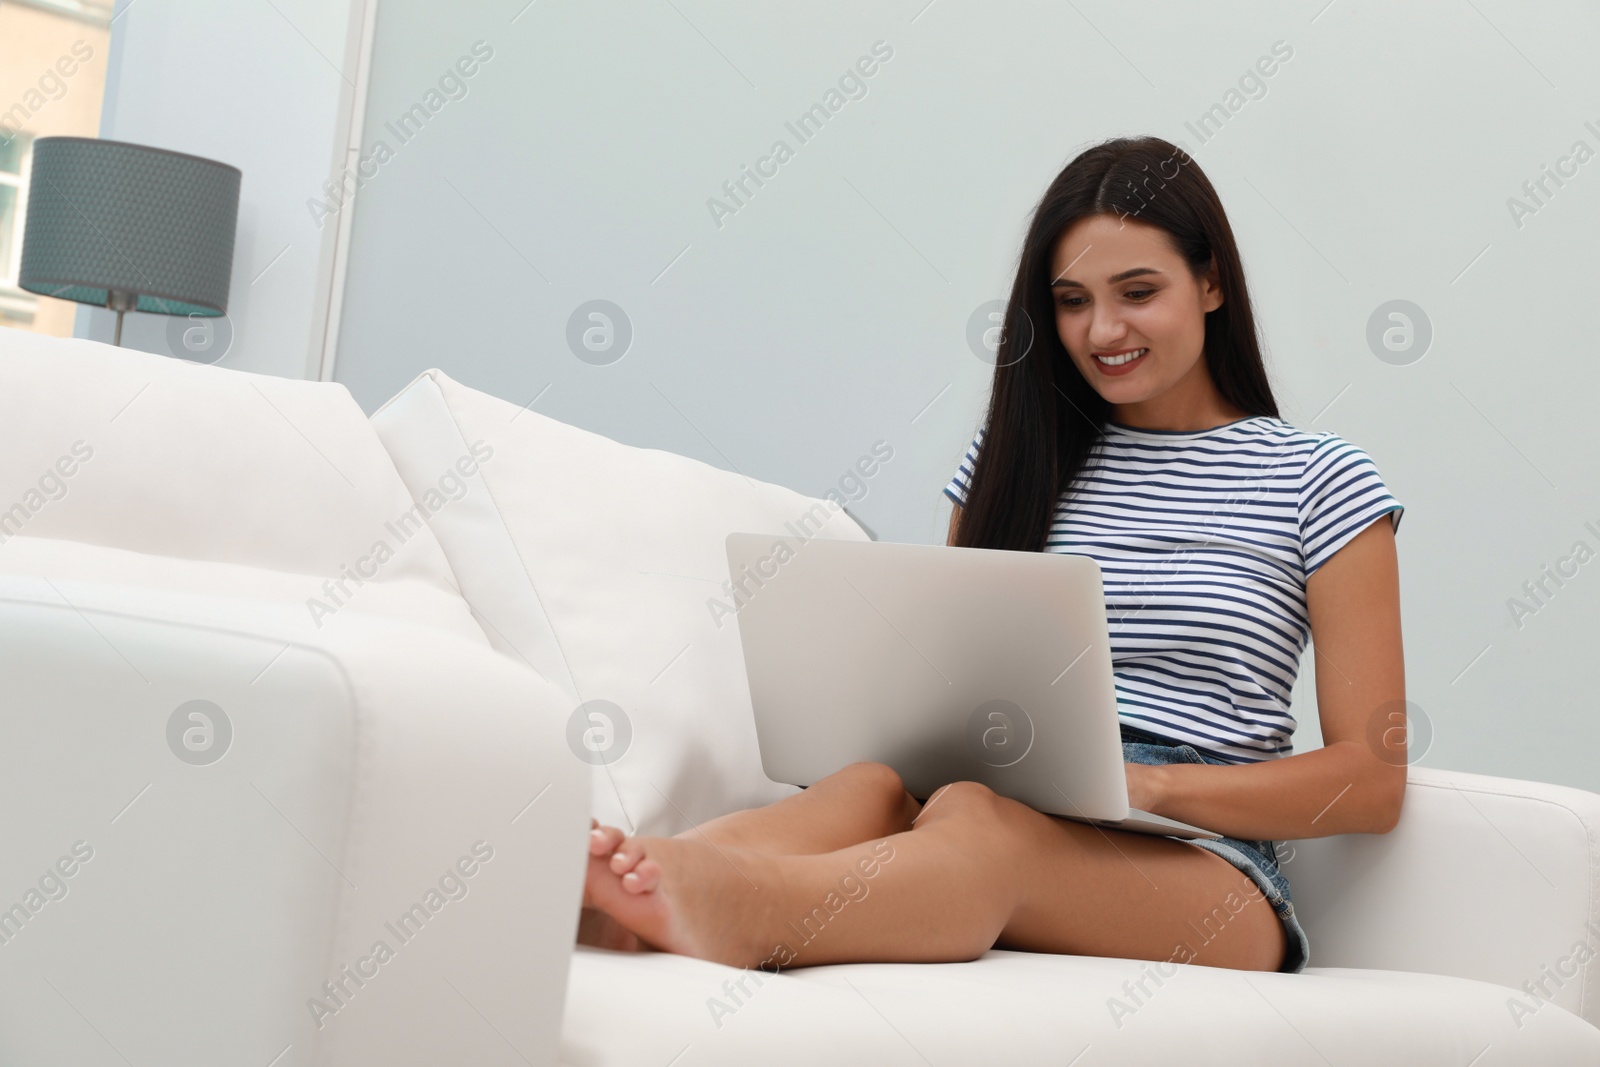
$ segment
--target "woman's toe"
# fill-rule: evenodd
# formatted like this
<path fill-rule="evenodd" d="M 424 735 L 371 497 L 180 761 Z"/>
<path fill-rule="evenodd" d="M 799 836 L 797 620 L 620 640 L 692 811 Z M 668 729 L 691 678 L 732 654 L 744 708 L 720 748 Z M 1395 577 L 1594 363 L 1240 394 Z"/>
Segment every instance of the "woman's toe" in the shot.
<path fill-rule="evenodd" d="M 621 876 L 631 872 L 644 856 L 644 850 L 635 842 L 624 840 L 615 850 L 609 859 L 609 868 L 613 874 Z"/>
<path fill-rule="evenodd" d="M 623 888 L 629 892 L 641 894 L 654 891 L 661 882 L 662 870 L 657 861 L 647 858 L 640 859 L 634 868 L 623 875 L 621 880 Z"/>
<path fill-rule="evenodd" d="M 602 826 L 592 820 L 594 824 L 589 837 L 589 851 L 591 856 L 600 857 L 607 857 L 614 853 L 625 839 L 621 830 L 613 827 Z"/>

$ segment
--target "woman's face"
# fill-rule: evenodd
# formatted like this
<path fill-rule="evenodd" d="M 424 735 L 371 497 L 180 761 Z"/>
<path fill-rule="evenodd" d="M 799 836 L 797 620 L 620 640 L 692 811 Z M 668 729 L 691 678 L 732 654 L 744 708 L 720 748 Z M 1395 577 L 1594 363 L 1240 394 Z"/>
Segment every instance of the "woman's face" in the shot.
<path fill-rule="evenodd" d="M 1150 413 L 1148 401 L 1176 390 L 1156 407 L 1192 411 L 1209 405 L 1216 393 L 1203 360 L 1205 314 L 1221 305 L 1223 298 L 1214 269 L 1197 281 L 1162 229 L 1129 217 L 1094 215 L 1077 220 L 1058 240 L 1052 259 L 1052 291 L 1058 336 L 1083 377 L 1112 405 Z"/>

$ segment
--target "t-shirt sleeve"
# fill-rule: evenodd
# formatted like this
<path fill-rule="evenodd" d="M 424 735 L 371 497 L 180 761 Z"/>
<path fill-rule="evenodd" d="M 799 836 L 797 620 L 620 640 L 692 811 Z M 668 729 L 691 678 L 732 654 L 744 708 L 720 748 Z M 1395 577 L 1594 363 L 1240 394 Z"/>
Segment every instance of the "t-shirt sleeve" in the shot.
<path fill-rule="evenodd" d="M 1373 460 L 1364 450 L 1330 433 L 1317 444 L 1308 460 L 1300 489 L 1300 513 L 1303 567 L 1307 579 L 1327 562 L 1337 551 L 1378 518 L 1388 513 L 1396 533 L 1405 507 L 1391 494 Z"/>
<path fill-rule="evenodd" d="M 971 478 L 983 436 L 983 429 L 980 428 L 950 483 L 945 487 L 944 492 L 955 504 L 965 507 Z"/>

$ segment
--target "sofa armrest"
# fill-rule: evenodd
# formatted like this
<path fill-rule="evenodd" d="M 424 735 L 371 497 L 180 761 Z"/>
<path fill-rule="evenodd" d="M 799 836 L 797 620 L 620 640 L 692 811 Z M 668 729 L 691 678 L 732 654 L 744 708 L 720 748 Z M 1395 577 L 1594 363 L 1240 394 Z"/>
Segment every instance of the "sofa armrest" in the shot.
<path fill-rule="evenodd" d="M 1507 1010 L 1517 1017 L 1552 1002 L 1600 1026 L 1599 971 L 1593 957 L 1600 954 L 1600 796 L 1577 788 L 1412 766 L 1400 822 L 1391 833 L 1343 835 L 1290 842 L 1281 862 L 1311 944 L 1312 966 L 1386 969 L 1444 974 L 1509 986 Z"/>
<path fill-rule="evenodd" d="M 0 860 L 0 1063 L 328 1064 L 554 1064 L 581 889 L 590 794 L 588 770 L 565 747 L 566 698 L 522 663 L 439 630 L 346 611 L 311 639 L 295 606 L 78 581 L 0 576 L 0 709 L 7 739 L 0 747 L 0 809 L 10 814 Z"/>

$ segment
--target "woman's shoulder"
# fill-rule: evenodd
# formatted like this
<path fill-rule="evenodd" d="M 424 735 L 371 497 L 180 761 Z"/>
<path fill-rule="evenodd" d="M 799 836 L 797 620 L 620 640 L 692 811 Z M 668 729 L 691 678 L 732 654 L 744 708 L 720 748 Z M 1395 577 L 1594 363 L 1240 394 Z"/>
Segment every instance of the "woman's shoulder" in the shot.
<path fill-rule="evenodd" d="M 1334 431 L 1296 426 L 1277 416 L 1257 416 L 1235 424 L 1236 432 L 1224 439 L 1243 453 L 1270 462 L 1279 475 L 1292 479 L 1299 485 L 1302 495 L 1314 494 L 1326 483 L 1346 485 L 1354 478 L 1381 479 L 1374 459 L 1364 448 Z"/>
<path fill-rule="evenodd" d="M 1249 439 L 1266 440 L 1289 446 L 1302 446 L 1313 445 L 1322 437 L 1324 432 L 1308 430 L 1297 426 L 1278 416 L 1258 415 L 1243 419 L 1236 423 L 1238 437 Z"/>
<path fill-rule="evenodd" d="M 1277 416 L 1260 415 L 1241 420 L 1230 428 L 1236 431 L 1222 439 L 1244 446 L 1257 446 L 1266 445 L 1308 458 L 1325 453 L 1339 453 L 1360 448 L 1332 430 L 1318 430 L 1297 426 Z"/>
<path fill-rule="evenodd" d="M 1318 430 L 1296 427 L 1280 419 L 1265 419 L 1264 431 L 1281 441 L 1282 445 L 1303 457 L 1305 471 L 1309 473 L 1327 466 L 1345 466 L 1352 463 L 1373 464 L 1372 458 L 1366 450 L 1351 440 L 1332 430 Z"/>

